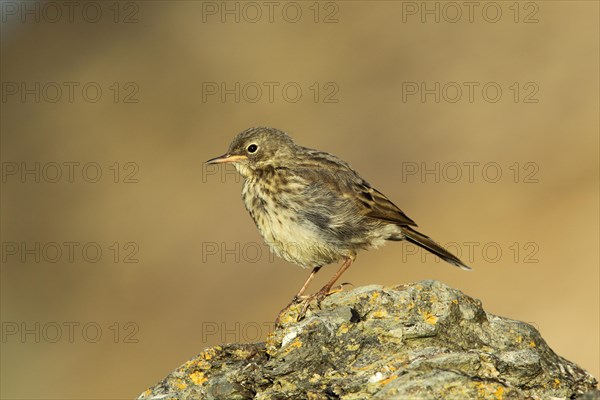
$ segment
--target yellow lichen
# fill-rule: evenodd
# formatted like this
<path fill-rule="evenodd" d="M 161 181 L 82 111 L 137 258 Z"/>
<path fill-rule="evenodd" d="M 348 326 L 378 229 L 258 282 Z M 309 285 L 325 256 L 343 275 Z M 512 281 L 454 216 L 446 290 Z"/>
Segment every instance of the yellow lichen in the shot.
<path fill-rule="evenodd" d="M 560 385 L 560 380 L 555 378 L 553 384 L 553 386 L 555 389 L 559 387 Z"/>
<path fill-rule="evenodd" d="M 535 348 L 536 346 L 535 342 L 533 341 L 532 340 L 529 344 L 529 345 L 531 348 Z"/>
<path fill-rule="evenodd" d="M 359 349 L 360 347 L 360 345 L 358 344 L 350 344 L 346 346 L 346 349 L 350 351 L 355 351 Z"/>
<path fill-rule="evenodd" d="M 279 316 L 279 321 L 280 325 L 287 325 L 292 324 L 296 322 L 301 311 L 302 310 L 300 305 L 296 304 L 291 306 L 290 307 L 290 308 Z"/>
<path fill-rule="evenodd" d="M 348 332 L 349 330 L 349 326 L 345 324 L 342 324 L 338 329 L 338 331 L 336 335 L 339 336 Z"/>
<path fill-rule="evenodd" d="M 181 379 L 176 379 L 172 382 L 173 386 L 174 386 L 181 390 L 185 389 L 187 386 L 187 384 Z"/>
<path fill-rule="evenodd" d="M 188 376 L 195 385 L 200 385 L 207 381 L 209 379 L 204 376 L 204 373 L 198 371 L 193 373 Z"/>
<path fill-rule="evenodd" d="M 246 359 L 250 357 L 252 354 L 253 353 L 249 351 L 244 349 L 237 349 L 232 353 L 234 354 L 238 357 L 242 359 Z"/>
<path fill-rule="evenodd" d="M 378 309 L 372 313 L 372 317 L 375 318 L 384 318 L 388 316 L 388 314 L 386 310 L 384 309 Z"/>
<path fill-rule="evenodd" d="M 434 325 L 437 323 L 438 319 L 438 317 L 427 311 L 425 311 L 421 313 L 426 323 L 433 325 Z"/>
<path fill-rule="evenodd" d="M 391 376 L 381 381 L 380 382 L 381 385 L 384 386 L 386 385 L 397 378 L 396 374 Z"/>
<path fill-rule="evenodd" d="M 299 338 L 297 338 L 287 346 L 284 351 L 283 355 L 285 355 L 291 352 L 293 350 L 302 347 L 302 343 Z"/>
<path fill-rule="evenodd" d="M 210 369 L 212 365 L 208 362 L 204 360 L 198 360 L 196 364 L 196 365 L 198 368 L 206 370 L 206 369 Z"/>
<path fill-rule="evenodd" d="M 493 398 L 497 400 L 502 400 L 504 393 L 504 386 L 499 386 L 497 387 L 493 385 L 489 385 L 484 383 L 475 383 L 475 387 L 477 391 L 477 397 L 484 399 L 489 399 Z"/>
<path fill-rule="evenodd" d="M 494 395 L 497 400 L 502 400 L 503 398 L 503 396 L 504 388 L 501 386 L 497 388 L 497 389 L 494 393 Z"/>
<path fill-rule="evenodd" d="M 478 398 L 485 398 L 486 394 L 486 387 L 483 383 L 479 382 L 478 381 L 475 385 L 477 392 Z"/>
<path fill-rule="evenodd" d="M 217 347 L 210 348 L 201 353 L 200 357 L 206 360 L 209 360 L 216 356 L 217 351 L 221 350 L 221 347 L 219 346 L 215 346 Z"/>

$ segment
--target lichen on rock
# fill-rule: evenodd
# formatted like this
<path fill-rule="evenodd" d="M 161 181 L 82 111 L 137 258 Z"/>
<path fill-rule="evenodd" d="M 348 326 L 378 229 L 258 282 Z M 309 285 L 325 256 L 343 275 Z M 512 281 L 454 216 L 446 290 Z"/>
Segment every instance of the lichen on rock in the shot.
<path fill-rule="evenodd" d="M 270 334 L 265 343 L 231 344 L 209 348 L 180 367 L 155 386 L 140 395 L 139 399 L 456 399 L 573 399 L 586 393 L 586 398 L 600 398 L 595 390 L 597 383 L 595 378 L 575 364 L 555 354 L 548 346 L 535 328 L 528 324 L 487 313 L 478 301 L 437 281 L 423 281 L 412 284 L 389 287 L 373 285 L 333 294 L 309 310 L 305 318 L 296 323 L 299 307 L 292 307 L 280 319 L 280 325 Z"/>

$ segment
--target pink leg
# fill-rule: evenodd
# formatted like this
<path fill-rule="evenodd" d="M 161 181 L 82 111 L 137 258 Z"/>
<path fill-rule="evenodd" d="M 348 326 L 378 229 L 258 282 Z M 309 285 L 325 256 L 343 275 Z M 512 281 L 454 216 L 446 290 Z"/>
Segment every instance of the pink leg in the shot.
<path fill-rule="evenodd" d="M 322 267 L 323 266 L 316 266 L 318 267 L 314 267 L 305 283 L 296 295 L 294 299 L 294 300 L 299 299 L 301 298 L 316 274 Z"/>

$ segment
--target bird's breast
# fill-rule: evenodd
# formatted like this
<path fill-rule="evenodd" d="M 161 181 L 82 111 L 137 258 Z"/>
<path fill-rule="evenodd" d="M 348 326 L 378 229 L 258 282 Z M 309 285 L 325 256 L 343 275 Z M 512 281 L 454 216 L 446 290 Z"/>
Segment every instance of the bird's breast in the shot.
<path fill-rule="evenodd" d="M 298 205 L 288 190 L 281 191 L 269 184 L 255 179 L 247 179 L 243 187 L 242 196 L 246 208 L 250 214 L 266 243 L 275 254 L 288 261 L 306 267 L 310 267 L 335 262 L 342 256 L 322 238 L 320 232 L 314 224 L 304 218 L 298 209 Z"/>

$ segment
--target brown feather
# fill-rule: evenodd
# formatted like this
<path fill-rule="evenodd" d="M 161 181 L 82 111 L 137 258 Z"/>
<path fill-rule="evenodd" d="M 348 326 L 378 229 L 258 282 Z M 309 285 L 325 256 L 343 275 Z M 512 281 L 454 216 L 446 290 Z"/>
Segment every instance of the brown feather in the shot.
<path fill-rule="evenodd" d="M 402 230 L 406 240 L 423 248 L 431 252 L 447 262 L 465 270 L 471 270 L 472 268 L 468 266 L 455 256 L 427 236 L 409 227 L 406 227 Z"/>
<path fill-rule="evenodd" d="M 368 210 L 366 213 L 367 216 L 377 219 L 388 221 L 401 226 L 417 226 L 417 224 L 411 219 L 398 207 L 386 197 L 386 196 L 363 181 L 362 184 L 357 185 L 356 191 L 361 194 L 361 199 L 364 204 L 368 205 Z"/>

